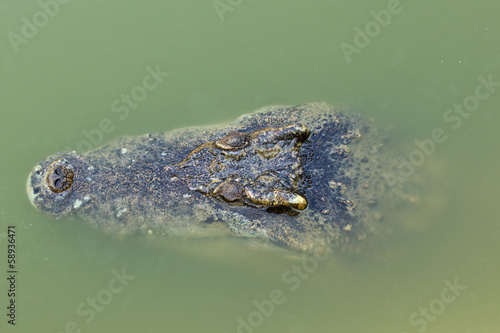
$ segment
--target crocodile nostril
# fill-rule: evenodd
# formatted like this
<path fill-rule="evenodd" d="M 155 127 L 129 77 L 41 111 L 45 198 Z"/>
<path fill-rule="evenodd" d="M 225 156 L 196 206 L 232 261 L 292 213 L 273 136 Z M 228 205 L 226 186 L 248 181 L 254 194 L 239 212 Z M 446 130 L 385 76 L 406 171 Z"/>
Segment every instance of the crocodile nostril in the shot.
<path fill-rule="evenodd" d="M 62 168 L 61 167 L 57 167 L 56 169 L 55 167 L 54 173 L 57 175 L 61 175 L 62 171 Z"/>
<path fill-rule="evenodd" d="M 47 174 L 46 180 L 49 188 L 52 192 L 59 193 L 64 191 L 68 189 L 72 186 L 74 174 L 71 169 L 60 165 L 55 165 L 51 169 L 49 165 L 49 170 Z M 57 160 L 51 164 L 59 163 L 62 160 Z"/>

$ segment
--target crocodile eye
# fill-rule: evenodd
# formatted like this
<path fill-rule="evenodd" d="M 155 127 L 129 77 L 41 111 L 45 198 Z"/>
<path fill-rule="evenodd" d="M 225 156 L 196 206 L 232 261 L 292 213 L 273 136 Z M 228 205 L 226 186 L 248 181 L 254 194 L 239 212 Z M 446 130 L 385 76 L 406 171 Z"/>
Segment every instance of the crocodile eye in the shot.
<path fill-rule="evenodd" d="M 234 131 L 232 131 L 220 140 L 216 141 L 215 144 L 218 148 L 225 150 L 236 150 L 245 148 L 249 144 L 251 136 L 247 133 L 243 133 Z"/>
<path fill-rule="evenodd" d="M 70 168 L 56 164 L 61 161 L 59 160 L 53 162 L 49 167 L 49 171 L 47 172 L 46 181 L 49 188 L 52 192 L 59 193 L 69 189 L 72 186 L 74 174 Z"/>
<path fill-rule="evenodd" d="M 244 190 L 243 185 L 236 181 L 228 180 L 219 185 L 214 191 L 217 198 L 228 203 L 235 203 L 241 200 Z"/>

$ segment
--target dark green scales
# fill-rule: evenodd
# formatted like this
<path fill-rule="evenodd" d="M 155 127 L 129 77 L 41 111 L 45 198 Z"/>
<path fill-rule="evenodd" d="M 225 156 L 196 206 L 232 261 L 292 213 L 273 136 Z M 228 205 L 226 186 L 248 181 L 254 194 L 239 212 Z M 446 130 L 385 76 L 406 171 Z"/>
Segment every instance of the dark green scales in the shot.
<path fill-rule="evenodd" d="M 35 207 L 55 217 L 74 215 L 100 228 L 118 232 L 141 231 L 188 235 L 209 235 L 229 234 L 266 239 L 292 249 L 311 252 L 316 248 L 342 243 L 354 238 L 361 238 L 372 229 L 377 219 L 378 202 L 389 192 L 381 176 L 382 172 L 394 162 L 381 152 L 384 139 L 372 123 L 354 114 L 337 111 L 325 104 L 308 104 L 294 107 L 268 107 L 243 116 L 230 125 L 186 128 L 159 134 L 120 138 L 88 153 L 64 152 L 50 156 L 35 166 L 28 179 L 27 189 L 30 200 Z"/>

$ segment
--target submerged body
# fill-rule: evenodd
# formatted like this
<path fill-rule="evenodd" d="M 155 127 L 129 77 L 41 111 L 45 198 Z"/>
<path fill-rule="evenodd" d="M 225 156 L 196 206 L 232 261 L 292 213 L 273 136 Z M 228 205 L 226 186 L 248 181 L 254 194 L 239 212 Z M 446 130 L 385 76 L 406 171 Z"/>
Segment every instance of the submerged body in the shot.
<path fill-rule="evenodd" d="M 232 234 L 267 239 L 276 244 L 300 251 L 311 251 L 348 242 L 353 238 L 362 238 L 374 228 L 381 202 L 388 200 L 390 191 L 380 175 L 395 162 L 381 152 L 384 138 L 372 124 L 356 115 L 337 111 L 325 104 L 307 104 L 295 107 L 269 107 L 241 117 L 230 125 L 186 128 L 159 134 L 121 138 L 88 153 L 64 152 L 50 156 L 35 166 L 28 179 L 27 190 L 30 200 L 35 207 L 55 217 L 74 215 L 98 227 L 118 232 L 141 231 L 175 234 L 208 235 Z"/>

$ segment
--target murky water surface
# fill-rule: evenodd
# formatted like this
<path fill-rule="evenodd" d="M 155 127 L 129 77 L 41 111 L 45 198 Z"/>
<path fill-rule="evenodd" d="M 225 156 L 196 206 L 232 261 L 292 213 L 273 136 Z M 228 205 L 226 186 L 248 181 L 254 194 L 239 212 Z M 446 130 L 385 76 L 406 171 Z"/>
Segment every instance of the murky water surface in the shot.
<path fill-rule="evenodd" d="M 87 2 L 46 0 L 24 3 L 0 0 L 0 82 L 2 159 L 0 177 L 0 290 L 2 331 L 26 332 L 396 332 L 494 332 L 498 329 L 500 236 L 499 215 L 499 148 L 500 56 L 498 3 L 491 0 L 456 4 L 448 1 L 335 1 L 316 3 L 300 1 L 96 1 Z M 165 131 L 180 127 L 232 121 L 241 114 L 269 104 L 298 104 L 316 101 L 344 105 L 392 127 L 390 147 L 410 164 L 401 177 L 419 184 L 414 205 L 398 209 L 385 218 L 383 229 L 389 233 L 358 253 L 336 253 L 321 261 L 280 251 L 257 250 L 240 239 L 186 239 L 144 236 L 125 238 L 113 237 L 73 220 L 53 220 L 32 209 L 25 193 L 25 179 L 34 164 L 49 154 L 68 149 L 84 150 L 121 136 Z M 16 226 L 16 328 L 8 324 L 10 276 L 7 264 L 8 226 Z"/>

